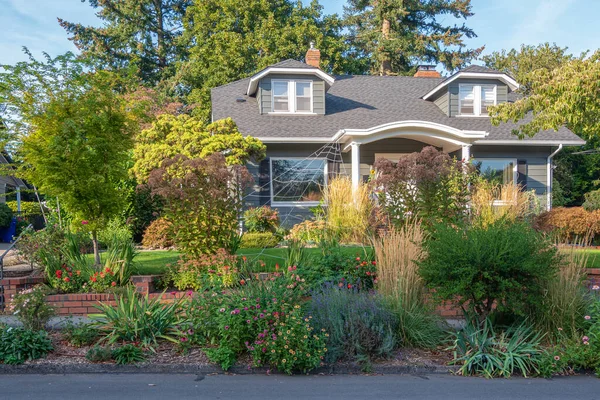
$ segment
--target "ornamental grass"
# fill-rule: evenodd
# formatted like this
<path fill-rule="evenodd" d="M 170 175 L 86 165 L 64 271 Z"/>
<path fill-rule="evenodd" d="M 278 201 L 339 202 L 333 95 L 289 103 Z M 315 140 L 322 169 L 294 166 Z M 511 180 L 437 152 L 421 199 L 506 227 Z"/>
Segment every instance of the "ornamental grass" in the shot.
<path fill-rule="evenodd" d="M 479 181 L 471 196 L 471 210 L 474 222 L 482 225 L 487 226 L 501 219 L 512 221 L 526 217 L 535 207 L 532 198 L 528 193 L 524 191 L 522 186 L 511 183 L 501 184 L 495 184 L 485 181 Z"/>

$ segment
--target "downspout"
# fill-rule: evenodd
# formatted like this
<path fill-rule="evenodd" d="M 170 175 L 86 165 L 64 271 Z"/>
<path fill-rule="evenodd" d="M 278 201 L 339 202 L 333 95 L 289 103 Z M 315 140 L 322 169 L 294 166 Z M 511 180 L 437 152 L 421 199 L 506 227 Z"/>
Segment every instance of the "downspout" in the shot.
<path fill-rule="evenodd" d="M 559 144 L 558 148 L 552 153 L 548 156 L 547 161 L 547 203 L 546 207 L 549 212 L 552 207 L 552 187 L 553 177 L 552 160 L 556 154 L 560 152 L 563 148 L 563 144 Z"/>

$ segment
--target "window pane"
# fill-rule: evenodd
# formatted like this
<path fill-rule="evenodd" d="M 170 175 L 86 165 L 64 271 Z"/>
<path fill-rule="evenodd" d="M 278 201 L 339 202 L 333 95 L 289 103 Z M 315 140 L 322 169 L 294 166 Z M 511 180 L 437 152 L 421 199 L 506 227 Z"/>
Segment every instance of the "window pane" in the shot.
<path fill-rule="evenodd" d="M 460 114 L 468 114 L 466 115 L 474 114 L 474 101 L 475 97 L 474 92 L 474 85 L 461 85 L 459 90 L 460 106 L 460 111 L 459 109 Z"/>
<path fill-rule="evenodd" d="M 481 86 L 481 114 L 488 114 L 488 107 L 495 105 L 496 100 L 495 95 L 495 86 Z"/>
<path fill-rule="evenodd" d="M 311 110 L 311 98 L 309 97 L 297 97 L 296 100 L 296 107 L 297 111 L 302 112 L 310 112 Z"/>
<path fill-rule="evenodd" d="M 514 183 L 514 162 L 510 160 L 481 160 L 476 162 L 476 167 L 483 178 L 495 184 L 503 184 Z"/>
<path fill-rule="evenodd" d="M 273 82 L 273 95 L 276 96 L 288 96 L 288 83 L 286 82 Z"/>
<path fill-rule="evenodd" d="M 274 111 L 282 111 L 286 112 L 289 111 L 289 105 L 287 97 L 283 97 L 279 98 L 275 97 L 274 100 Z"/>
<path fill-rule="evenodd" d="M 297 82 L 296 85 L 296 95 L 299 96 L 309 96 L 310 98 L 310 83 L 308 82 Z"/>
<path fill-rule="evenodd" d="M 320 201 L 322 197 L 322 189 L 325 183 L 325 160 L 271 160 L 272 166 L 272 176 L 273 188 L 272 199 L 276 202 L 289 202 Z"/>

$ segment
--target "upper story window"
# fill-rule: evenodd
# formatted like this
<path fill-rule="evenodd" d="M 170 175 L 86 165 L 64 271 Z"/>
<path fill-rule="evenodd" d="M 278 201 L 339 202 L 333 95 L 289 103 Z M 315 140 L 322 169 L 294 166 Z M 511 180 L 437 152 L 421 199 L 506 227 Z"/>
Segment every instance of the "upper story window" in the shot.
<path fill-rule="evenodd" d="M 497 100 L 496 95 L 496 85 L 486 85 L 464 84 L 459 84 L 459 115 L 464 116 L 488 116 L 488 107 L 496 105 Z"/>
<path fill-rule="evenodd" d="M 313 102 L 312 97 L 312 81 L 298 80 L 272 80 L 272 100 L 273 104 L 272 109 L 274 113 L 313 113 L 312 106 Z"/>

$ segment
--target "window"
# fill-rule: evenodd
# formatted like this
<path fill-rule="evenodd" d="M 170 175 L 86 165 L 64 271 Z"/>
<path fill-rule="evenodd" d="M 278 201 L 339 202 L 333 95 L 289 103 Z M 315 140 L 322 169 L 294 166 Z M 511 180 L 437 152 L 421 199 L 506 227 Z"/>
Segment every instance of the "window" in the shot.
<path fill-rule="evenodd" d="M 475 161 L 475 165 L 481 176 L 486 180 L 496 184 L 509 184 L 507 183 L 515 184 L 517 180 L 517 161 L 513 159 L 479 159 Z"/>
<path fill-rule="evenodd" d="M 295 204 L 300 203 L 308 205 L 316 205 L 322 198 L 322 190 L 326 184 L 327 166 L 327 160 L 323 159 L 315 159 L 271 158 L 271 197 L 272 205 L 291 203 Z"/>
<path fill-rule="evenodd" d="M 464 116 L 483 116 L 488 115 L 488 107 L 496 105 L 496 85 L 485 85 L 463 84 L 459 84 L 459 115 Z"/>
<path fill-rule="evenodd" d="M 272 80 L 272 113 L 312 113 L 312 81 L 278 80 Z"/>

